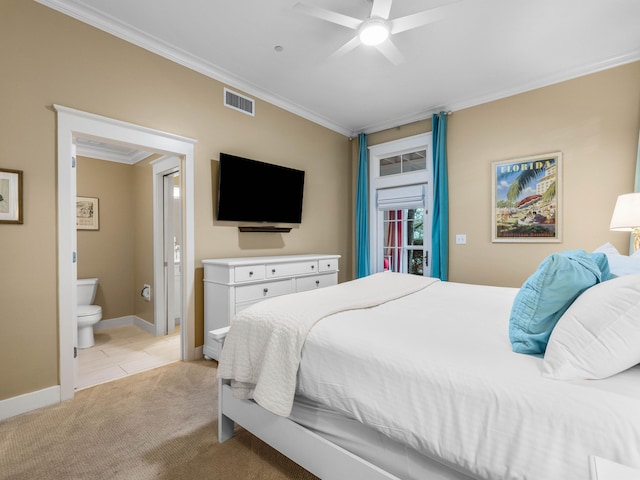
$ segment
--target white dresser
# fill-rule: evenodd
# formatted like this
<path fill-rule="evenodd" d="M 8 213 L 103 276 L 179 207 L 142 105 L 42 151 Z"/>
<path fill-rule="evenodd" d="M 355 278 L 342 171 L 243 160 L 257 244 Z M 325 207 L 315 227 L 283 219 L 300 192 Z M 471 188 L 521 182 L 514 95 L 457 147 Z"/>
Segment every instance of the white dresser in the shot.
<path fill-rule="evenodd" d="M 324 287 L 337 284 L 338 262 L 341 255 L 329 255 L 309 254 L 299 255 L 210 259 L 201 260 L 204 266 L 204 323 L 205 339 L 203 351 L 205 358 L 219 359 L 220 352 L 224 338 L 224 328 L 230 326 L 230 320 L 244 308 L 267 298 Z"/>

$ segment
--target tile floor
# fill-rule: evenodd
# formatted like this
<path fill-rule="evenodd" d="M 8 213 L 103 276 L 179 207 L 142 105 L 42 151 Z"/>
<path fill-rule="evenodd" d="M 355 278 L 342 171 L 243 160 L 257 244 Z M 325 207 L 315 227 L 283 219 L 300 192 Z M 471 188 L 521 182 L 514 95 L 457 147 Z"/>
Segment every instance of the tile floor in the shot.
<path fill-rule="evenodd" d="M 155 336 L 134 325 L 129 325 L 95 333 L 95 345 L 86 349 L 79 349 L 77 390 L 103 383 L 180 360 L 180 329 L 178 325 L 176 330 L 167 336 Z"/>

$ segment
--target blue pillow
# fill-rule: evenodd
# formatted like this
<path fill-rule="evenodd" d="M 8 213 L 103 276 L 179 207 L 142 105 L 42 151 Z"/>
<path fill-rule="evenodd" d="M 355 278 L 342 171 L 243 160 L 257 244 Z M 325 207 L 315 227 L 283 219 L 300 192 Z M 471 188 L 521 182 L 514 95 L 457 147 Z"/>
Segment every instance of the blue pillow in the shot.
<path fill-rule="evenodd" d="M 610 270 L 609 259 L 606 254 L 602 253 L 592 253 L 587 255 L 596 263 L 600 270 L 601 274 L 600 282 L 605 282 L 603 281 L 609 280 L 615 277 Z"/>
<path fill-rule="evenodd" d="M 595 284 L 609 279 L 610 275 L 606 255 L 599 253 L 590 254 L 582 250 L 572 250 L 549 255 L 539 266 L 535 273 L 527 279 L 515 297 L 510 316 L 509 335 L 513 351 L 518 353 L 533 354 L 541 354 L 545 352 L 547 343 L 552 331 L 560 317 L 580 294 Z"/>

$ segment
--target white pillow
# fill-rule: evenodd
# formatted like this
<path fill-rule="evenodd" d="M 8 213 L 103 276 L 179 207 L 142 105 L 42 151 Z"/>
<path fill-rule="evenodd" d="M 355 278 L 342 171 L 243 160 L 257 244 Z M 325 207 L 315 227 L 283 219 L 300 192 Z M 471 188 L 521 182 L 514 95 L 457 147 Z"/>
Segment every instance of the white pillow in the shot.
<path fill-rule="evenodd" d="M 607 243 L 594 250 L 594 253 L 605 253 L 608 261 L 611 274 L 616 277 L 626 275 L 640 274 L 640 251 L 634 253 L 634 255 L 630 256 L 620 254 L 616 248 L 611 243 Z"/>
<path fill-rule="evenodd" d="M 627 275 L 600 283 L 588 289 L 576 299 L 559 320 L 551 334 L 543 360 L 542 373 L 544 377 L 562 380 L 589 379 L 602 379 L 616 374 L 640 363 L 640 275 Z"/>
<path fill-rule="evenodd" d="M 605 253 L 607 256 L 612 255 L 620 255 L 620 252 L 611 243 L 607 242 L 599 247 L 595 250 L 594 249 L 594 253 Z"/>

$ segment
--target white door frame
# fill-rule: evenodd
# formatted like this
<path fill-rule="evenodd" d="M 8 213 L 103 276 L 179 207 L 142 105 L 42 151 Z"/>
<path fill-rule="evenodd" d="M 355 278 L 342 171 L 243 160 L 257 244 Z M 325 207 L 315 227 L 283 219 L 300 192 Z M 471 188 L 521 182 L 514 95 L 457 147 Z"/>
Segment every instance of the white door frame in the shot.
<path fill-rule="evenodd" d="M 425 208 L 428 212 L 429 224 L 431 220 L 431 208 L 433 196 L 432 157 L 432 131 L 375 145 L 368 147 L 369 159 L 369 220 L 370 238 L 369 242 L 370 254 L 370 272 L 374 273 L 383 271 L 383 265 L 378 254 L 383 245 L 383 232 L 381 228 L 383 224 L 383 212 L 378 209 L 377 200 L 378 190 L 409 185 L 424 185 L 426 189 Z M 396 175 L 380 176 L 380 159 L 407 153 L 425 148 L 427 153 L 426 170 Z M 431 247 L 431 239 L 426 237 L 427 232 L 425 228 L 425 243 L 424 248 L 430 255 Z M 429 259 L 429 270 L 431 260 Z"/>
<path fill-rule="evenodd" d="M 186 360 L 196 359 L 195 338 L 194 270 L 194 147 L 196 140 L 85 112 L 58 105 L 53 105 L 57 113 L 57 136 L 58 256 L 58 297 L 60 401 L 72 398 L 74 394 L 74 371 L 76 363 L 74 357 L 77 304 L 76 285 L 77 281 L 76 246 L 76 180 L 74 152 L 75 139 L 79 137 L 107 140 L 118 144 L 139 147 L 144 150 L 182 157 L 183 166 L 182 170 L 183 200 L 182 208 L 183 236 L 182 260 L 184 269 L 182 292 L 183 306 L 181 329 L 181 359 Z"/>
<path fill-rule="evenodd" d="M 153 172 L 153 219 L 154 279 L 154 323 L 156 335 L 167 335 L 167 305 L 170 298 L 167 298 L 166 283 L 169 276 L 173 282 L 173 273 L 169 274 L 168 268 L 165 264 L 165 227 L 165 191 L 164 187 L 165 175 L 176 171 L 180 171 L 180 181 L 182 185 L 182 171 L 179 158 L 174 156 L 160 158 L 152 162 Z M 173 263 L 169 266 L 173 269 Z"/>

